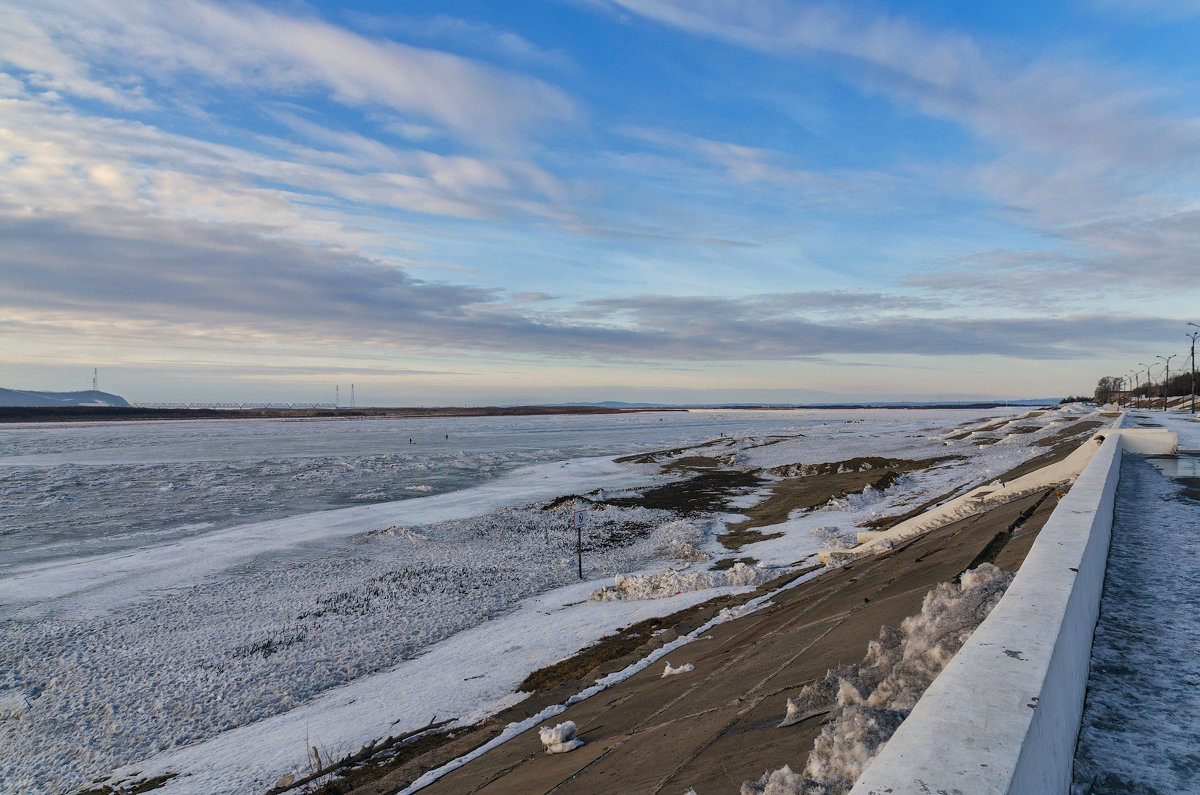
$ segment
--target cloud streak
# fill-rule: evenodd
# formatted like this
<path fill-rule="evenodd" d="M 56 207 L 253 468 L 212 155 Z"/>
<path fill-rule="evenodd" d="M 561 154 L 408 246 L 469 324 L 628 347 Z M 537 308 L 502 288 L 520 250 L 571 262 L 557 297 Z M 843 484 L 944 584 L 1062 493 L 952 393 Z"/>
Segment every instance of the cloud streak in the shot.
<path fill-rule="evenodd" d="M 283 14 L 251 5 L 232 6 L 198 0 L 174 3 L 102 0 L 85 4 L 51 0 L 23 10 L 7 9 L 6 20 L 13 25 L 9 46 L 24 39 L 32 44 L 0 49 L 0 58 L 35 75 L 46 85 L 120 104 L 145 102 L 144 96 L 167 87 L 169 78 L 198 78 L 218 87 L 301 96 L 312 91 L 349 108 L 386 109 L 440 126 L 476 142 L 506 146 L 547 124 L 568 122 L 578 114 L 574 103 L 560 90 L 535 78 L 502 70 L 457 55 L 364 36 L 313 17 Z M 114 82 L 133 84 L 104 87 L 82 63 L 104 64 L 109 75 L 116 66 L 127 71 Z"/>
<path fill-rule="evenodd" d="M 536 302 L 508 299 L 494 291 L 421 281 L 400 270 L 347 252 L 263 237 L 254 230 L 113 216 L 97 227 L 82 224 L 77 218 L 44 214 L 0 220 L 0 236 L 7 242 L 0 260 L 0 282 L 11 317 L 43 312 L 155 329 L 162 340 L 183 339 L 200 329 L 263 344 L 366 345 L 398 353 L 502 353 L 612 361 L 706 361 L 795 360 L 846 355 L 992 355 L 1047 359 L 1089 356 L 1097 345 L 1132 345 L 1165 333 L 1169 321 L 1146 318 L 1089 316 L 985 319 L 914 317 L 901 313 L 920 304 L 881 294 L 799 293 L 731 299 L 657 296 L 589 301 L 578 309 L 539 312 Z"/>

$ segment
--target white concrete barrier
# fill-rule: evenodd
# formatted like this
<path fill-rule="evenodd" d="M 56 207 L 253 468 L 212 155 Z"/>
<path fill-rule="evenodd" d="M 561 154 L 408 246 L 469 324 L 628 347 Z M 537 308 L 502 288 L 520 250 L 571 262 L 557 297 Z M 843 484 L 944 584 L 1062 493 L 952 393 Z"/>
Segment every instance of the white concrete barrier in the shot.
<path fill-rule="evenodd" d="M 1092 640 L 1104 577 L 1122 449 L 1140 453 L 1171 453 L 1176 449 L 1175 435 L 1159 431 L 1115 429 L 1098 433 L 1089 443 L 1101 446 L 1045 524 L 1004 597 L 937 678 L 852 789 L 852 795 L 895 795 L 932 792 L 965 795 L 989 793 L 1067 793 L 1070 784 L 1074 751 L 1084 700 Z"/>

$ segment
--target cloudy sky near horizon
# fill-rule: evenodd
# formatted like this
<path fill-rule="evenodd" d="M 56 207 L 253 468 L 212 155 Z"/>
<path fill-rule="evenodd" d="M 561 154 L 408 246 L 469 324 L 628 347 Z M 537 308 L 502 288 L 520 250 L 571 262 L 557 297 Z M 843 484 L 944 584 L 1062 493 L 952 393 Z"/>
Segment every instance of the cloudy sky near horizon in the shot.
<path fill-rule="evenodd" d="M 0 387 L 80 389 L 98 366 L 102 387 L 138 401 L 326 401 L 355 381 L 360 404 L 520 403 L 610 399 L 636 401 L 937 399 L 1042 397 L 1090 390 L 1101 375 L 1121 375 L 1152 357 L 1186 352 L 1185 321 L 1200 321 L 1200 57 L 1200 3 L 1175 0 L 1076 0 L 979 4 L 948 0 L 811 3 L 776 0 L 603 0 L 230 3 L 217 0 L 0 0 Z"/>

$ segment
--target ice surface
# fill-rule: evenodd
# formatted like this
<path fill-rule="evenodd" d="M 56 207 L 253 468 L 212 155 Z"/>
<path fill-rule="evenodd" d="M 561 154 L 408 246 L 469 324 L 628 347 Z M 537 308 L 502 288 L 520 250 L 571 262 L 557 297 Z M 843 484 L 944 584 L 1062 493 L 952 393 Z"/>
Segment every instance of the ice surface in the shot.
<path fill-rule="evenodd" d="M 941 583 L 924 597 L 921 612 L 904 620 L 899 628 L 883 627 L 877 640 L 871 642 L 863 662 L 829 671 L 825 677 L 802 688 L 796 697 L 787 699 L 787 714 L 780 726 L 787 727 L 817 714 L 832 713 L 833 717 L 823 728 L 800 776 L 786 766 L 743 785 L 743 794 L 774 793 L 781 795 L 839 795 L 848 791 L 868 763 L 898 727 L 930 684 L 1000 599 L 1014 575 L 987 563 L 964 573 L 958 583 Z"/>
<path fill-rule="evenodd" d="M 1200 758 L 1196 736 L 1200 720 L 1200 623 L 1197 617 L 1200 593 L 1200 502 L 1183 495 L 1183 485 L 1155 466 L 1162 461 L 1124 456 L 1118 488 L 1108 564 L 1094 640 L 1086 700 L 1075 757 L 1073 794 L 1088 794 L 1200 792 Z M 1152 421 L 1180 434 L 1180 449 L 1200 449 L 1200 427 L 1177 414 L 1145 413 L 1132 414 L 1130 425 Z"/>

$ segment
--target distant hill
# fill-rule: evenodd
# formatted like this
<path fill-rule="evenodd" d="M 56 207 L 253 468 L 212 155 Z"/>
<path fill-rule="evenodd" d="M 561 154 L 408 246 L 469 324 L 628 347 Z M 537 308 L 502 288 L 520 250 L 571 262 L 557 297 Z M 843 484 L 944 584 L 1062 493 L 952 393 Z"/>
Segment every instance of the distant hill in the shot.
<path fill-rule="evenodd" d="M 87 406 L 104 406 L 127 407 L 131 404 L 120 396 L 100 391 L 91 390 L 74 392 L 45 392 L 0 388 L 0 406 L 9 407 Z"/>

